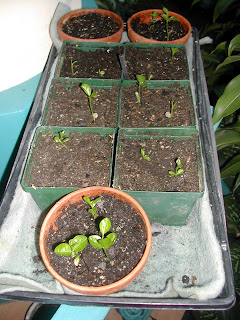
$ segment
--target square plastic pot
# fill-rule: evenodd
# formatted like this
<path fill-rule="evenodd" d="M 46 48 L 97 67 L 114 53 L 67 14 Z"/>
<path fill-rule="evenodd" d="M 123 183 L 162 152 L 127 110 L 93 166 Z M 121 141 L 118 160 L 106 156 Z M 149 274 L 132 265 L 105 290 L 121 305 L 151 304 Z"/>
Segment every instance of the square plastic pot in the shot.
<path fill-rule="evenodd" d="M 137 102 L 136 94 L 138 91 L 138 81 L 124 80 L 121 85 L 120 113 L 119 118 L 119 127 L 126 128 L 138 128 L 177 127 L 192 127 L 196 128 L 196 115 L 192 95 L 190 84 L 189 80 L 171 81 L 146 81 L 146 85 L 140 88 L 140 95 L 141 103 Z M 175 104 L 173 110 L 172 119 L 169 118 L 171 110 L 171 103 Z M 147 88 L 150 93 L 145 96 L 144 92 Z M 171 99 L 171 93 L 177 98 Z M 185 99 L 181 100 L 181 95 L 182 93 Z M 158 94 L 155 95 L 156 90 L 158 90 Z"/>
<path fill-rule="evenodd" d="M 109 150 L 99 150 L 102 154 L 100 158 L 104 157 L 107 164 L 106 172 L 109 171 L 109 176 L 105 186 L 110 186 L 112 177 L 112 165 L 113 147 L 115 136 L 115 129 L 109 128 L 77 128 L 43 127 L 37 127 L 29 152 L 21 180 L 21 187 L 27 192 L 29 192 L 42 211 L 48 210 L 52 205 L 62 197 L 71 192 L 86 186 L 88 185 L 70 185 L 58 183 L 50 186 L 51 182 L 47 186 L 43 185 L 35 185 L 31 182 L 33 173 L 34 163 L 34 157 L 39 156 L 36 150 L 36 146 L 45 142 L 42 134 L 47 134 L 48 137 L 52 135 L 52 137 L 57 136 L 60 131 L 64 129 L 66 133 L 66 137 L 70 136 L 72 132 L 76 132 L 81 135 L 98 134 L 102 137 L 112 139 L 112 143 L 109 143 Z M 98 162 L 94 159 L 90 159 L 92 162 L 96 175 L 101 173 L 98 169 Z M 81 162 L 77 163 L 74 162 L 72 165 L 81 168 Z M 69 160 L 71 157 L 71 150 L 68 150 Z M 95 144 L 95 139 L 89 142 Z M 65 151 L 64 146 L 61 146 L 63 151 Z M 56 161 L 61 162 L 61 157 Z M 59 176 L 61 176 L 61 172 L 59 172 Z"/>
<path fill-rule="evenodd" d="M 179 226 L 184 225 L 196 201 L 203 196 L 204 187 L 202 167 L 202 160 L 198 135 L 198 131 L 192 128 L 180 129 L 165 129 L 122 129 L 119 131 L 116 152 L 113 185 L 115 188 L 119 188 L 127 193 L 137 200 L 142 206 L 148 215 L 151 222 L 159 222 L 165 225 Z M 123 182 L 119 173 L 119 156 L 121 152 L 125 151 L 126 159 L 126 167 L 128 162 L 127 155 L 132 150 L 124 149 L 126 137 L 132 139 L 133 141 L 149 139 L 159 141 L 163 138 L 178 140 L 190 140 L 194 142 L 196 150 L 196 155 L 197 171 L 195 174 L 198 180 L 198 190 L 195 192 L 183 192 L 139 190 L 129 189 L 124 188 Z M 142 181 L 147 173 L 148 172 L 142 172 Z M 172 177 L 172 179 L 178 179 L 178 177 Z M 161 186 L 159 182 L 159 190 L 161 190 Z M 140 151 L 139 153 L 139 158 L 141 158 Z M 135 169 L 132 167 L 133 174 Z M 166 170 L 170 170 L 167 167 Z"/>
<path fill-rule="evenodd" d="M 99 43 L 95 42 L 89 43 L 83 42 L 65 41 L 62 46 L 55 71 L 55 77 L 83 78 L 108 79 L 120 80 L 122 76 L 121 67 L 119 58 L 119 54 L 124 54 L 124 44 L 116 43 Z M 84 69 L 87 74 L 88 69 L 95 74 L 93 78 L 89 73 L 85 76 L 81 73 Z M 77 59 L 77 54 L 82 54 L 81 59 Z M 67 69 L 67 74 L 62 70 L 66 67 Z M 108 75 L 109 69 L 112 69 L 112 73 Z M 99 56 L 99 52 L 103 52 L 103 56 Z M 90 65 L 87 64 L 88 57 L 90 60 Z M 96 65 L 97 62 L 103 63 L 99 65 Z M 101 76 L 102 71 L 106 72 Z M 72 52 L 68 52 L 70 49 Z M 75 71 L 77 73 L 74 75 Z"/>
<path fill-rule="evenodd" d="M 45 126 L 55 126 L 84 127 L 109 127 L 114 128 L 118 126 L 118 116 L 120 88 L 121 80 L 80 79 L 74 79 L 56 78 L 52 80 L 50 88 L 42 117 L 41 124 Z M 91 114 L 89 104 L 88 97 L 80 87 L 82 83 L 88 84 L 93 91 L 97 91 L 97 98 L 92 98 L 92 110 L 98 114 L 98 118 L 94 122 Z M 103 96 L 101 96 L 101 92 L 105 92 Z M 64 101 L 68 98 L 67 102 Z M 102 108 L 101 105 L 105 105 Z"/>

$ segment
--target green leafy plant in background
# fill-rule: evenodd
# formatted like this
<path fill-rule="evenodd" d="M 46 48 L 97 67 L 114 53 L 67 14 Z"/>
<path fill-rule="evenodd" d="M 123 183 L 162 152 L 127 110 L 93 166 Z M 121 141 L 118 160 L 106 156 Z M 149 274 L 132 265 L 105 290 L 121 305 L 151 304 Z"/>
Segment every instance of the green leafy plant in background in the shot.
<path fill-rule="evenodd" d="M 65 130 L 62 130 L 58 133 L 59 134 L 54 136 L 54 141 L 57 143 L 59 143 L 63 145 L 64 147 L 68 149 L 68 148 L 65 144 L 66 142 L 70 140 L 70 138 L 65 136 L 66 133 Z"/>
<path fill-rule="evenodd" d="M 136 94 L 138 104 L 139 103 L 141 103 L 141 87 L 146 86 L 147 84 L 146 80 L 145 82 L 146 78 L 146 77 L 142 75 L 136 75 L 136 78 L 138 82 L 138 92 Z"/>
<path fill-rule="evenodd" d="M 166 7 L 162 7 L 164 8 L 162 9 L 164 13 L 159 15 L 166 21 L 167 40 L 168 42 L 169 40 L 169 22 L 172 21 L 178 21 L 178 18 L 173 16 L 171 16 L 169 15 L 169 11 Z"/>
<path fill-rule="evenodd" d="M 90 235 L 88 239 L 90 243 L 94 248 L 99 249 L 103 249 L 107 259 L 110 263 L 110 259 L 108 255 L 107 250 L 108 249 L 114 244 L 117 238 L 117 237 L 116 233 L 108 233 L 111 227 L 111 223 L 109 219 L 107 218 L 103 218 L 105 219 L 102 219 L 99 225 L 99 229 L 101 233 L 101 236 L 97 235 Z"/>
<path fill-rule="evenodd" d="M 74 262 L 75 266 L 78 266 L 80 261 L 80 256 L 76 254 L 79 253 L 87 246 L 88 240 L 86 236 L 82 235 L 76 235 L 76 236 L 68 241 L 68 243 L 60 243 L 60 244 L 56 246 L 54 250 L 55 254 L 63 256 L 73 256 L 74 258 Z"/>
<path fill-rule="evenodd" d="M 239 319 L 240 309 L 240 266 L 239 262 L 240 256 L 240 170 L 240 69 L 240 25 L 239 20 L 240 12 L 238 0 L 218 0 L 214 1 L 206 0 L 197 0 L 192 4 L 200 6 L 204 2 L 213 5 L 213 12 L 212 21 L 200 31 L 200 37 L 210 36 L 213 40 L 212 44 L 204 45 L 201 50 L 211 105 L 214 106 L 213 120 L 213 124 L 219 126 L 215 134 L 218 153 L 221 176 L 224 181 L 230 189 L 231 193 L 224 196 L 224 200 L 227 224 L 228 236 L 232 260 L 236 298 L 236 303 L 234 307 L 229 310 L 222 312 L 210 312 L 198 311 L 192 312 L 192 319 L 225 319 L 232 320 Z"/>
<path fill-rule="evenodd" d="M 86 83 L 82 83 L 80 87 L 81 87 L 81 88 L 88 97 L 90 110 L 93 118 L 93 122 L 94 121 L 97 119 L 98 115 L 98 114 L 93 112 L 92 103 L 92 98 L 97 98 L 97 94 L 96 91 L 92 90 L 90 86 Z"/>

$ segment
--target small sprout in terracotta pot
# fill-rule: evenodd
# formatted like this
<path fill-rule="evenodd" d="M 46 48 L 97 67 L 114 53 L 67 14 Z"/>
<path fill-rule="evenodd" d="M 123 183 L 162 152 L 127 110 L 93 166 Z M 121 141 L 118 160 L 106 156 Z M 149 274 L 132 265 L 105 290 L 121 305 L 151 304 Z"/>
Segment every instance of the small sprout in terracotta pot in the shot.
<path fill-rule="evenodd" d="M 54 136 L 54 141 L 57 143 L 61 143 L 64 147 L 68 149 L 68 148 L 65 144 L 66 142 L 70 140 L 70 138 L 69 137 L 65 137 L 65 130 L 63 130 L 59 132 L 57 136 Z"/>
<path fill-rule="evenodd" d="M 76 254 L 79 253 L 87 246 L 88 240 L 86 236 L 82 235 L 76 235 L 74 238 L 70 239 L 68 243 L 60 243 L 54 250 L 54 251 L 57 255 L 66 256 L 73 256 L 74 258 L 74 262 L 75 266 L 78 266 L 80 261 L 80 259 L 79 255 Z"/>
<path fill-rule="evenodd" d="M 158 15 L 159 14 L 155 11 L 154 11 L 151 13 L 150 14 L 152 17 L 151 21 L 152 25 L 151 24 L 151 29 L 154 29 L 154 25 L 157 20 L 156 18 Z"/>
<path fill-rule="evenodd" d="M 141 155 L 144 160 L 150 161 L 150 157 L 146 155 L 144 150 L 142 148 L 140 151 Z"/>
<path fill-rule="evenodd" d="M 169 117 L 169 125 L 171 122 L 171 120 L 173 116 L 173 112 L 175 107 L 176 107 L 176 101 L 175 103 L 173 99 L 171 102 L 171 109 L 170 113 L 169 111 L 165 113 L 165 115 L 168 119 Z"/>
<path fill-rule="evenodd" d="M 91 89 L 90 85 L 86 84 L 87 83 L 82 83 L 80 87 L 81 87 L 81 88 L 88 97 L 90 110 L 93 117 L 93 120 L 94 122 L 98 116 L 98 115 L 95 113 L 93 112 L 92 105 L 92 98 L 97 98 L 97 93 Z M 97 116 L 96 118 L 96 114 Z"/>
<path fill-rule="evenodd" d="M 102 197 L 99 197 L 93 200 L 91 200 L 87 197 L 85 197 L 87 196 L 83 197 L 83 201 L 87 203 L 91 208 L 87 211 L 92 214 L 95 220 L 99 215 L 97 213 L 97 209 L 96 205 L 98 201 L 100 201 Z"/>
<path fill-rule="evenodd" d="M 141 75 L 136 75 L 136 78 L 138 82 L 138 92 L 136 92 L 137 102 L 140 103 L 141 103 L 140 91 L 142 86 L 146 86 L 147 84 L 145 76 Z"/>
<path fill-rule="evenodd" d="M 105 75 L 105 71 L 104 70 L 100 70 L 99 68 L 98 72 L 101 77 L 103 77 Z"/>
<path fill-rule="evenodd" d="M 173 64 L 174 55 L 178 52 L 178 48 L 173 48 L 172 46 L 171 51 L 171 64 Z"/>
<path fill-rule="evenodd" d="M 71 72 L 73 77 L 75 77 L 76 73 L 75 71 L 74 73 L 74 65 L 78 62 L 76 60 L 74 61 L 73 62 L 71 58 Z"/>
<path fill-rule="evenodd" d="M 185 172 L 184 171 L 182 168 L 182 164 L 180 158 L 177 158 L 175 162 L 176 162 L 176 167 L 175 172 L 171 171 L 168 171 L 169 174 L 176 177 L 181 175 Z"/>
<path fill-rule="evenodd" d="M 168 42 L 169 40 L 169 25 L 168 25 L 170 21 L 178 21 L 178 18 L 173 16 L 170 17 L 169 15 L 169 11 L 166 7 L 162 7 L 164 8 L 162 9 L 164 13 L 164 14 L 159 15 L 166 21 L 167 40 Z"/>
<path fill-rule="evenodd" d="M 106 250 L 110 248 L 115 242 L 117 238 L 117 237 L 116 233 L 108 233 L 106 236 L 106 233 L 110 230 L 111 226 L 111 223 L 109 219 L 107 218 L 103 218 L 105 219 L 102 219 L 99 225 L 99 229 L 102 235 L 102 237 L 98 235 L 90 235 L 88 239 L 90 243 L 94 248 L 99 249 L 103 249 L 107 259 L 110 263 L 110 259 Z"/>

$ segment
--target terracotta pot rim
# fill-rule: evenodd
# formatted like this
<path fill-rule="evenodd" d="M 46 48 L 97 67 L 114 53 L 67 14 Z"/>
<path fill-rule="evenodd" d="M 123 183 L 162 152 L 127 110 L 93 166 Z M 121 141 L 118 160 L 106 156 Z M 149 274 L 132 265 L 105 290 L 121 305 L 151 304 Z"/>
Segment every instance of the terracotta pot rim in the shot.
<path fill-rule="evenodd" d="M 190 36 L 191 32 L 191 25 L 189 21 L 186 18 L 179 14 L 171 11 L 169 11 L 169 14 L 178 18 L 181 24 L 187 33 L 184 37 L 176 39 L 177 40 L 163 41 L 155 40 L 146 38 L 136 33 L 131 27 L 132 21 L 142 15 L 148 15 L 154 11 L 158 12 L 160 14 L 164 13 L 163 10 L 159 9 L 146 9 L 148 10 L 143 10 L 138 12 L 134 14 L 128 19 L 127 23 L 127 27 L 129 39 L 133 42 L 134 38 L 137 37 L 139 41 L 135 41 L 139 43 L 141 42 L 146 43 L 159 43 L 186 44 Z"/>
<path fill-rule="evenodd" d="M 96 186 L 92 187 L 88 187 L 77 190 L 65 196 L 56 203 L 50 210 L 45 218 L 40 231 L 39 241 L 40 251 L 43 260 L 46 267 L 51 274 L 56 279 L 65 286 L 73 290 L 84 294 L 91 295 L 103 295 L 116 292 L 122 289 L 126 286 L 138 276 L 144 266 L 146 262 L 150 252 L 152 239 L 151 226 L 147 215 L 144 210 L 141 206 L 136 200 L 126 193 L 118 189 L 110 187 L 101 187 Z M 49 230 L 51 226 L 50 221 L 52 216 L 55 212 L 55 216 L 59 216 L 63 212 L 59 209 L 66 203 L 69 204 L 68 200 L 72 197 L 80 196 L 80 202 L 81 200 L 81 196 L 86 195 L 91 192 L 94 192 L 93 196 L 99 195 L 104 193 L 107 194 L 115 194 L 124 198 L 128 203 L 131 202 L 133 206 L 142 217 L 144 221 L 146 229 L 147 237 L 146 245 L 144 253 L 141 259 L 134 269 L 128 274 L 123 278 L 113 283 L 99 287 L 93 287 L 81 286 L 70 282 L 59 275 L 51 265 L 48 258 L 45 248 L 45 237 L 46 229 Z M 56 215 L 57 210 L 58 214 Z"/>
<path fill-rule="evenodd" d="M 120 42 L 121 40 L 122 35 L 124 26 L 124 23 L 120 16 L 119 16 L 113 12 L 103 9 L 91 8 L 89 9 L 79 9 L 71 11 L 66 14 L 59 19 L 57 25 L 58 34 L 61 41 L 72 41 L 91 42 Z M 86 14 L 88 13 L 98 13 L 105 16 L 109 16 L 119 24 L 119 30 L 115 33 L 113 35 L 102 38 L 88 39 L 86 38 L 84 39 L 73 37 L 63 32 L 62 29 L 63 24 L 70 18 L 73 17 L 80 15 Z"/>

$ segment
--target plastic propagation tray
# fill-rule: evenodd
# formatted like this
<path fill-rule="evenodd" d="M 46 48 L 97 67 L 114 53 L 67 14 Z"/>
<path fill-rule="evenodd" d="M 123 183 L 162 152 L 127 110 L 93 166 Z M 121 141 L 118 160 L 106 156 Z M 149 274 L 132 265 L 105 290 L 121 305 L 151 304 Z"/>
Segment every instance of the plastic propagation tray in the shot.
<path fill-rule="evenodd" d="M 211 298 L 207 300 L 200 300 L 193 298 L 162 298 L 151 296 L 142 298 L 139 294 L 133 297 L 125 296 L 97 296 L 93 297 L 81 295 L 65 294 L 52 294 L 48 293 L 24 290 L 10 290 L 5 293 L 0 295 L 0 299 L 13 300 L 27 300 L 53 304 L 87 305 L 102 306 L 109 306 L 119 308 L 152 308 L 175 309 L 190 309 L 221 310 L 230 308 L 235 303 L 235 297 L 230 253 L 227 236 L 224 206 L 221 187 L 221 182 L 214 134 L 213 130 L 207 89 L 201 57 L 197 31 L 193 29 L 193 75 L 195 87 L 195 92 L 197 108 L 197 114 L 199 121 L 200 142 L 202 147 L 203 159 L 205 171 L 206 182 L 209 193 L 210 204 L 212 209 L 215 231 L 220 246 L 223 259 L 223 266 L 225 274 L 225 283 L 221 294 L 215 298 Z M 7 217 L 12 203 L 14 199 L 16 188 L 22 173 L 22 169 L 34 131 L 39 123 L 42 115 L 42 110 L 43 98 L 51 73 L 51 69 L 56 57 L 56 51 L 54 47 L 51 50 L 48 61 L 40 82 L 38 90 L 23 136 L 19 149 L 0 207 L 0 224 L 2 225 Z M 9 284 L 4 283 L 6 287 Z"/>

